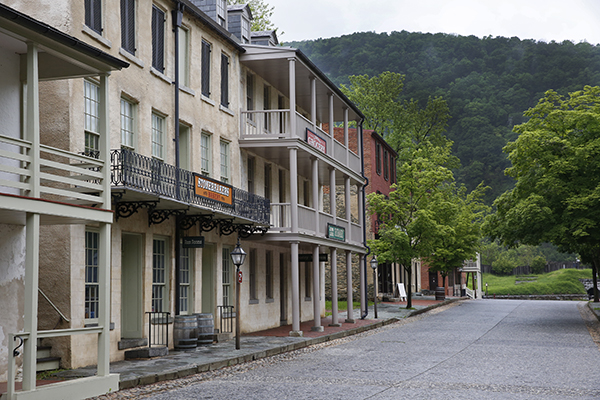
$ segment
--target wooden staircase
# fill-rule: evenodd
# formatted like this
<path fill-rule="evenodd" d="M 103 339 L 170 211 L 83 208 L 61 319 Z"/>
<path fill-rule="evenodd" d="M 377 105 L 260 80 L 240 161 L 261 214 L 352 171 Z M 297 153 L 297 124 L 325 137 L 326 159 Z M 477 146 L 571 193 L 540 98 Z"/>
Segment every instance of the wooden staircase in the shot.
<path fill-rule="evenodd" d="M 36 369 L 37 372 L 55 370 L 60 368 L 60 357 L 53 357 L 51 354 L 52 346 L 45 346 L 41 345 L 41 341 L 38 341 L 37 351 L 36 360 L 37 358 Z"/>

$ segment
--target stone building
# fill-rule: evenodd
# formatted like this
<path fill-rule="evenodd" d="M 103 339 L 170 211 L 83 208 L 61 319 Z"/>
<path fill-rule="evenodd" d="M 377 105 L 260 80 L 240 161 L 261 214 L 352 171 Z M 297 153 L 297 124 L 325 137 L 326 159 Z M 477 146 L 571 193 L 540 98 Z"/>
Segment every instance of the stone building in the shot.
<path fill-rule="evenodd" d="M 38 25 L 51 27 L 94 54 L 81 61 L 69 51 L 57 58 L 40 57 L 40 65 L 50 65 L 39 86 L 39 123 L 43 145 L 54 146 L 51 168 L 67 163 L 49 190 L 49 200 L 66 203 L 91 215 L 68 210 L 62 220 L 40 227 L 38 254 L 28 248 L 30 228 L 22 229 L 28 209 L 21 210 L 20 224 L 3 223 L 0 229 L 10 233 L 1 243 L 9 256 L 0 268 L 0 282 L 8 282 L 15 310 L 24 310 L 25 320 L 16 312 L 2 322 L 4 337 L 24 331 L 68 332 L 56 338 L 45 332 L 40 336 L 64 369 L 99 363 L 111 379 L 92 388 L 99 394 L 115 382 L 106 365 L 148 345 L 152 329 L 168 332 L 168 342 L 153 344 L 173 349 L 177 323 L 196 314 L 211 315 L 216 329 L 231 326 L 232 318 L 240 317 L 242 333 L 290 324 L 291 335 L 301 335 L 300 321 L 314 320 L 313 330 L 322 330 L 325 269 L 344 270 L 351 289 L 355 281 L 364 284 L 366 276 L 351 271 L 353 257 L 364 263 L 364 181 L 362 173 L 362 145 L 348 135 L 350 121 L 360 122 L 364 116 L 300 50 L 278 46 L 275 32 L 248 33 L 252 14 L 247 6 L 227 8 L 225 0 L 159 0 L 148 2 L 129 0 L 11 0 L 4 2 L 25 18 L 38 19 Z M 31 96 L 37 88 L 27 85 L 27 101 L 19 104 L 19 86 L 24 80 L 15 67 L 11 107 L 3 107 L 2 113 L 13 113 L 14 130 L 2 134 L 3 146 L 29 146 Z M 19 171 L 10 179 L 1 178 L 3 205 L 12 216 L 10 201 L 24 204 L 31 196 L 28 178 Z M 237 274 L 229 256 L 238 241 L 249 256 L 243 265 L 239 310 L 234 309 Z M 39 283 L 41 297 L 22 283 L 28 256 L 39 261 L 39 275 L 26 278 Z M 344 187 L 343 201 L 324 204 L 324 187 Z M 37 341 L 26 340 L 24 368 L 33 368 Z M 21 362 L 11 356 L 9 339 L 3 339 L 0 363 Z M 18 157 L 8 162 L 0 157 L 1 172 L 15 174 L 16 163 L 27 161 Z M 335 138 L 323 128 L 325 123 L 344 126 L 342 136 Z M 32 177 L 46 181 L 50 172 L 41 167 Z M 29 54 L 24 43 L 19 49 L 5 48 L 6 53 Z M 55 197 L 60 188 L 75 193 L 63 199 Z M 341 253 L 345 262 L 324 264 L 321 259 L 337 260 Z M 366 300 L 352 289 L 346 295 Z M 52 77 L 73 79 L 45 82 Z"/>

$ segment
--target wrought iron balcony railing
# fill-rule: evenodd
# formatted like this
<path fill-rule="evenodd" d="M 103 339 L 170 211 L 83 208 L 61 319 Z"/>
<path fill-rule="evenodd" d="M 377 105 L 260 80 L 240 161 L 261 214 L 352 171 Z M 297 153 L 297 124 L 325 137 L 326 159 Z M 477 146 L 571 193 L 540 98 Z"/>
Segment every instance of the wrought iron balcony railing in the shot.
<path fill-rule="evenodd" d="M 139 154 L 127 149 L 111 150 L 111 182 L 114 187 L 130 188 L 190 204 L 235 217 L 243 218 L 264 225 L 269 225 L 270 219 L 270 201 L 265 198 L 234 187 L 233 192 L 233 205 L 228 205 L 212 199 L 196 195 L 194 185 L 194 174 L 189 171 L 167 164 L 159 160 Z"/>

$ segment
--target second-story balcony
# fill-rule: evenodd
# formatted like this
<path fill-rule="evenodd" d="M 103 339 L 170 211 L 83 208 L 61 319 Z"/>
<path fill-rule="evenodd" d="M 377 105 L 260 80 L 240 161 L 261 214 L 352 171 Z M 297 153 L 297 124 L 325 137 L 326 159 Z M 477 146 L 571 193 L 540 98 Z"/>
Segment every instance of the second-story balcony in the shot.
<path fill-rule="evenodd" d="M 270 203 L 268 199 L 228 185 L 211 180 L 215 184 L 225 188 L 229 191 L 230 201 L 224 201 L 208 196 L 199 196 L 196 189 L 198 178 L 197 174 L 165 163 L 159 160 L 139 154 L 127 149 L 120 149 L 111 151 L 112 172 L 111 177 L 113 192 L 120 192 L 122 196 L 119 201 L 128 202 L 161 201 L 160 208 L 175 210 L 186 210 L 188 214 L 203 214 L 210 213 L 215 215 L 219 218 L 229 218 L 236 219 L 238 223 L 268 226 L 270 221 Z"/>
<path fill-rule="evenodd" d="M 359 156 L 346 145 L 342 143 L 329 133 L 314 124 L 299 113 L 295 112 L 292 119 L 291 110 L 259 110 L 255 111 L 241 111 L 241 133 L 242 147 L 248 146 L 249 142 L 255 140 L 270 141 L 280 139 L 294 139 L 307 142 L 307 129 L 315 134 L 323 144 L 324 153 L 334 160 L 340 165 L 352 171 L 361 171 L 361 160 Z M 292 129 L 291 124 L 293 120 L 295 124 L 295 129 Z"/>

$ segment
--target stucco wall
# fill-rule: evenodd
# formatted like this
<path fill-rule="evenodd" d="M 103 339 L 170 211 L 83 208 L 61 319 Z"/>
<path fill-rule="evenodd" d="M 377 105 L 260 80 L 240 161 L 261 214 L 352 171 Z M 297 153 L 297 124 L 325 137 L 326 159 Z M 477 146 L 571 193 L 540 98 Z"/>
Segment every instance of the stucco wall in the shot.
<path fill-rule="evenodd" d="M 22 331 L 24 322 L 24 302 L 25 252 L 25 228 L 21 226 L 0 224 L 0 305 L 0 348 L 0 381 L 7 381 L 8 351 L 12 343 L 8 343 L 8 334 Z"/>

